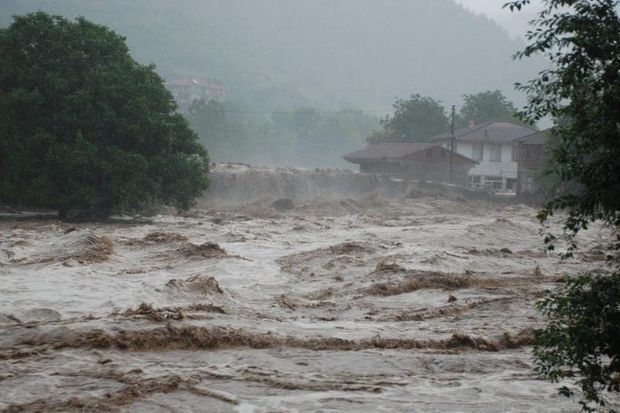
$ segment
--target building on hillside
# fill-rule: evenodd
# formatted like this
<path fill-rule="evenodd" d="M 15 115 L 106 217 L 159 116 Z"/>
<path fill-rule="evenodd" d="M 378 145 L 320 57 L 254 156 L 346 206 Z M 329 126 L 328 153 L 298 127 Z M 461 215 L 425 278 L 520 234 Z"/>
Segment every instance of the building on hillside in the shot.
<path fill-rule="evenodd" d="M 164 84 L 173 95 L 179 107 L 179 111 L 187 112 L 190 106 L 194 101 L 203 99 L 207 102 L 213 100 L 221 102 L 225 99 L 225 88 L 222 86 L 213 82 L 206 78 L 182 78 L 169 81 Z"/>
<path fill-rule="evenodd" d="M 529 195 L 537 193 L 540 188 L 536 181 L 537 175 L 543 165 L 545 160 L 544 145 L 547 138 L 548 131 L 539 131 L 519 139 L 515 142 L 518 144 L 518 168 L 516 192 L 518 196 Z"/>
<path fill-rule="evenodd" d="M 455 152 L 478 162 L 469 172 L 467 187 L 474 189 L 485 188 L 500 192 L 506 191 L 511 192 L 516 192 L 517 186 L 518 158 L 518 139 L 536 133 L 535 129 L 509 122 L 488 122 L 478 125 L 471 123 L 469 127 L 461 129 L 455 131 Z M 451 142 L 451 133 L 446 133 L 431 138 L 431 142 L 438 143 L 446 148 L 450 148 Z"/>
<path fill-rule="evenodd" d="M 468 171 L 478 163 L 465 156 L 450 151 L 437 143 L 383 143 L 368 145 L 365 149 L 344 155 L 344 159 L 352 163 L 359 164 L 361 173 L 376 173 L 391 176 L 443 182 L 452 182 L 463 185 L 467 183 Z M 450 158 L 452 158 L 452 166 L 450 166 Z"/>

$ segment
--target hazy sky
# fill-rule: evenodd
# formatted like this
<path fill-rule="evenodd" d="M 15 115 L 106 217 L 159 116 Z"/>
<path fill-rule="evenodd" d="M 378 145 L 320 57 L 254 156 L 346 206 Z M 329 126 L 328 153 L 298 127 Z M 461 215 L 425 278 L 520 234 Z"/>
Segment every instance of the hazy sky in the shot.
<path fill-rule="evenodd" d="M 522 37 L 526 31 L 528 21 L 533 18 L 537 10 L 539 10 L 542 0 L 532 0 L 531 5 L 526 7 L 523 11 L 513 13 L 501 7 L 509 0 L 456 0 L 456 2 L 473 11 L 484 14 L 489 17 L 495 20 L 509 32 L 513 36 L 517 36 Z"/>

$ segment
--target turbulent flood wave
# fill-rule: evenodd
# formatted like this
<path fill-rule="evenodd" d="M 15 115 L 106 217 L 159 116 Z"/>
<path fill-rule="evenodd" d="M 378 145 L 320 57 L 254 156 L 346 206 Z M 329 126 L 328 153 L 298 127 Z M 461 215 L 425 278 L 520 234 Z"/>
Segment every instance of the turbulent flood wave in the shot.
<path fill-rule="evenodd" d="M 543 321 L 533 306 L 546 289 L 555 288 L 565 274 L 574 274 L 598 266 L 602 240 L 600 227 L 580 233 L 581 252 L 558 266 L 559 252 L 543 249 L 534 207 L 477 197 L 452 186 L 425 182 L 393 183 L 381 177 L 338 171 L 308 171 L 218 165 L 214 170 L 210 195 L 223 205 L 207 205 L 182 214 L 166 213 L 146 220 L 68 223 L 51 220 L 0 222 L 0 412 L 177 412 L 252 413 L 324 411 L 337 412 L 526 412 L 574 411 L 573 401 L 555 397 L 557 385 L 536 380 L 532 373 L 531 345 L 534 331 Z"/>
<path fill-rule="evenodd" d="M 209 189 L 203 198 L 205 204 L 214 205 L 239 204 L 286 198 L 298 201 L 320 198 L 327 199 L 336 199 L 361 196 L 371 193 L 378 193 L 385 196 L 393 196 L 404 193 L 405 184 L 380 175 L 355 173 L 347 170 L 327 169 L 306 170 L 295 168 L 284 168 L 252 167 L 241 164 L 216 164 L 211 173 Z"/>

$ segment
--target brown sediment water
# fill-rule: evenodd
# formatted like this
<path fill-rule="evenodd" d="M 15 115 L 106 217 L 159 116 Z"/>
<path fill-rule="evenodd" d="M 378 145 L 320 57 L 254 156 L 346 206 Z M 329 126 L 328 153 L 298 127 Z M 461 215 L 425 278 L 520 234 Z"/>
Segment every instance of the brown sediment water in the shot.
<path fill-rule="evenodd" d="M 533 375 L 531 353 L 533 332 L 543 321 L 533 306 L 546 289 L 554 288 L 562 276 L 595 267 L 598 261 L 585 255 L 560 263 L 558 254 L 543 251 L 535 209 L 517 204 L 423 196 L 393 199 L 374 194 L 347 200 L 294 200 L 291 208 L 272 208 L 272 201 L 225 207 L 205 205 L 182 216 L 160 214 L 147 223 L 127 225 L 119 223 L 0 222 L 0 412 L 49 411 L 195 412 L 417 411 L 577 411 L 573 401 L 556 397 L 556 385 L 537 380 Z M 582 251 L 597 251 L 604 240 L 599 228 L 581 234 Z"/>

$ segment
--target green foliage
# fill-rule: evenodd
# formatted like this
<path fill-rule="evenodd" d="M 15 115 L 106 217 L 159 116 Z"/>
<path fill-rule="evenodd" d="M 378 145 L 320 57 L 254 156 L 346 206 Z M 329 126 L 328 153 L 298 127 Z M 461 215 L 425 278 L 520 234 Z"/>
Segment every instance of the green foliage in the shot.
<path fill-rule="evenodd" d="M 471 120 L 478 124 L 491 121 L 504 121 L 522 123 L 517 116 L 517 107 L 504 96 L 500 90 L 489 91 L 491 90 L 473 94 L 463 95 L 464 104 L 460 110 L 457 124 L 460 127 L 467 127 Z"/>
<path fill-rule="evenodd" d="M 593 411 L 592 403 L 603 408 L 607 403 L 600 393 L 605 392 L 620 392 L 620 312 L 620 271 L 611 276 L 593 275 L 588 274 L 574 279 L 566 279 L 563 286 L 560 290 L 548 295 L 538 305 L 539 309 L 548 316 L 549 322 L 546 328 L 537 332 L 534 354 L 537 360 L 537 373 L 555 382 L 575 378 L 583 393 L 584 399 L 581 403 L 584 410 Z M 569 387 L 564 386 L 559 390 L 562 395 L 570 396 L 574 393 Z"/>
<path fill-rule="evenodd" d="M 365 137 L 377 126 L 377 119 L 356 109 L 343 109 L 325 112 L 313 107 L 301 107 L 293 111 L 276 111 L 272 113 L 260 113 L 241 103 L 229 102 L 224 103 L 197 101 L 190 108 L 189 118 L 193 127 L 203 141 L 208 146 L 213 159 L 220 162 L 231 161 L 263 165 L 291 165 L 315 168 L 322 167 L 349 166 L 342 160 L 341 155 L 359 148 L 363 143 Z"/>
<path fill-rule="evenodd" d="M 222 153 L 223 150 L 229 146 L 237 146 L 237 142 L 233 142 L 233 131 L 223 103 L 215 101 L 198 100 L 193 102 L 189 108 L 189 118 L 192 128 L 196 132 L 207 147 L 209 148 L 212 155 Z"/>
<path fill-rule="evenodd" d="M 433 136 L 447 131 L 449 127 L 449 121 L 444 108 L 441 103 L 429 97 L 422 96 L 418 94 L 413 94 L 408 100 L 399 99 L 393 104 L 394 112 L 393 116 L 386 116 L 381 122 L 383 130 L 372 134 L 368 140 L 373 143 L 384 142 L 426 142 Z"/>
<path fill-rule="evenodd" d="M 80 18 L 73 21 L 39 12 L 16 18 L 9 28 L 0 29 L 0 167 L 0 198 L 4 202 L 36 207 L 57 208 L 64 214 L 70 209 L 92 210 L 104 215 L 115 211 L 138 207 L 146 203 L 162 202 L 183 209 L 189 208 L 197 195 L 207 187 L 208 155 L 183 117 L 175 112 L 176 105 L 152 66 L 142 66 L 131 58 L 123 38 L 107 28 Z"/>
<path fill-rule="evenodd" d="M 550 318 L 550 325 L 540 333 L 536 349 L 537 360 L 542 376 L 556 380 L 576 373 L 584 398 L 582 405 L 586 407 L 603 403 L 602 389 L 618 393 L 617 379 L 620 373 L 617 312 L 620 305 L 619 285 L 620 217 L 620 110 L 620 33 L 619 2 L 615 0 L 547 0 L 527 36 L 529 44 L 517 57 L 545 55 L 553 64 L 537 78 L 519 88 L 527 93 L 529 104 L 520 114 L 525 120 L 535 121 L 547 116 L 563 120 L 555 125 L 552 132 L 556 138 L 551 154 L 551 171 L 573 190 L 561 192 L 544 207 L 539 216 L 543 222 L 559 209 L 567 212 L 564 228 L 570 238 L 567 257 L 576 249 L 575 235 L 595 221 L 602 220 L 612 230 L 614 239 L 610 247 L 613 276 L 598 276 L 586 275 L 568 284 L 564 289 L 551 293 L 543 304 L 543 309 Z M 519 9 L 528 4 L 529 0 L 519 0 L 506 4 L 511 9 Z M 547 233 L 545 240 L 552 249 L 556 236 Z"/>
<path fill-rule="evenodd" d="M 40 10 L 69 17 L 82 16 L 110 27 L 126 36 L 133 56 L 140 62 L 155 62 L 161 74 L 167 79 L 190 76 L 211 76 L 222 80 L 228 98 L 268 110 L 290 109 L 306 105 L 336 107 L 343 99 L 365 109 L 384 112 L 404 88 L 440 98 L 445 102 L 455 101 L 465 91 L 486 89 L 490 79 L 513 98 L 517 98 L 511 87 L 514 79 L 536 73 L 543 66 L 532 60 L 516 64 L 509 56 L 520 44 L 489 18 L 476 14 L 449 0 L 378 1 L 374 0 L 266 0 L 184 1 L 156 0 L 0 0 L 0 24 L 8 25 L 11 16 Z"/>

